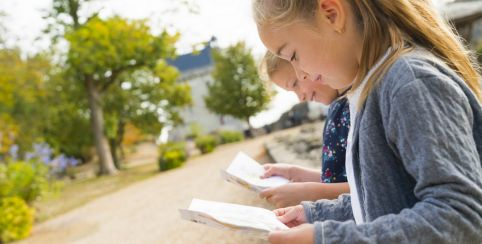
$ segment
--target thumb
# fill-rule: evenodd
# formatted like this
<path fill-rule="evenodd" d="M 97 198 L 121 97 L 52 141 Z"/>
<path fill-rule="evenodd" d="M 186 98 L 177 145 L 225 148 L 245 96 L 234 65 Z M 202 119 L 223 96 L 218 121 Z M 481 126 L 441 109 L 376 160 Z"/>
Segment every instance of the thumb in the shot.
<path fill-rule="evenodd" d="M 272 188 L 268 188 L 263 190 L 259 193 L 260 198 L 261 197 L 262 198 L 266 198 L 271 196 L 272 194 Z"/>
<path fill-rule="evenodd" d="M 266 171 L 267 170 L 274 164 L 269 163 L 268 164 L 264 164 L 263 167 Z"/>
<path fill-rule="evenodd" d="M 281 222 L 285 224 L 290 222 L 294 220 L 298 217 L 297 214 L 298 216 L 297 210 L 296 212 L 294 208 L 291 208 L 282 215 L 280 216 L 278 216 L 278 218 Z"/>
<path fill-rule="evenodd" d="M 265 166 L 264 169 L 265 167 L 265 171 L 261 178 L 268 178 L 272 176 L 273 176 L 274 172 L 274 168 L 270 166 Z"/>

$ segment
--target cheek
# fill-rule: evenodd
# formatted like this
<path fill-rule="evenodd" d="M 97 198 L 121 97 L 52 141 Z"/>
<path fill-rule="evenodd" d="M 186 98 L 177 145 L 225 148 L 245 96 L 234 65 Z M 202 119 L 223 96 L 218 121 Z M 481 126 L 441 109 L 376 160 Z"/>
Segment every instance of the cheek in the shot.
<path fill-rule="evenodd" d="M 315 87 L 311 85 L 306 85 L 308 86 L 303 87 L 304 92 L 308 93 L 309 94 L 310 94 L 314 91 L 316 91 L 316 87 Z M 314 83 L 315 82 L 310 81 L 310 83 Z"/>
<path fill-rule="evenodd" d="M 323 37 L 325 38 L 320 38 L 318 42 L 317 51 L 313 52 L 315 57 L 312 61 L 316 66 L 313 65 L 312 70 L 318 72 L 324 76 L 329 77 L 336 78 L 340 78 L 340 76 L 343 76 L 346 59 L 346 46 L 342 45 L 344 43 L 340 43 L 337 37 L 329 34 Z"/>
<path fill-rule="evenodd" d="M 311 75 L 316 75 L 320 74 L 324 76 L 333 76 L 333 72 L 338 69 L 336 64 L 339 62 L 334 62 L 337 55 L 333 55 L 330 51 L 325 51 L 324 52 L 325 48 L 318 47 L 317 49 L 308 50 L 305 53 L 304 57 L 300 57 L 300 61 L 299 64 L 301 69 Z"/>

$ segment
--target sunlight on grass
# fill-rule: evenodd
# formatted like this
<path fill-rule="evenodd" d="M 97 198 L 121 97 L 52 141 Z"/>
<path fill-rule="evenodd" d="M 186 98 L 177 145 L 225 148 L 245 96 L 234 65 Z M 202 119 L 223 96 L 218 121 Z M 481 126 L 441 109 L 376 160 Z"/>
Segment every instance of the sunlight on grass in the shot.
<path fill-rule="evenodd" d="M 38 201 L 35 205 L 38 215 L 35 220 L 38 222 L 43 222 L 49 219 L 79 207 L 94 199 L 124 188 L 127 186 L 158 174 L 158 165 L 155 163 L 145 165 L 132 168 L 121 171 L 118 175 L 112 176 L 106 176 L 80 181 L 67 182 L 60 193 L 54 196 Z"/>

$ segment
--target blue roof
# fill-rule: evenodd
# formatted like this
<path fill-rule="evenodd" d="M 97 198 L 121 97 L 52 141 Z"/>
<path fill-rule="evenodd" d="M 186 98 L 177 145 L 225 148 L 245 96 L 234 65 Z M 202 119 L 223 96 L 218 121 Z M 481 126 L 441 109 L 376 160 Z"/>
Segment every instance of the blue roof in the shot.
<path fill-rule="evenodd" d="M 208 43 L 204 49 L 199 52 L 194 54 L 192 53 L 181 55 L 177 57 L 177 58 L 173 60 L 170 59 L 166 61 L 171 65 L 174 66 L 182 73 L 192 70 L 201 68 L 213 65 L 213 62 L 211 54 L 212 49 L 210 44 Z"/>

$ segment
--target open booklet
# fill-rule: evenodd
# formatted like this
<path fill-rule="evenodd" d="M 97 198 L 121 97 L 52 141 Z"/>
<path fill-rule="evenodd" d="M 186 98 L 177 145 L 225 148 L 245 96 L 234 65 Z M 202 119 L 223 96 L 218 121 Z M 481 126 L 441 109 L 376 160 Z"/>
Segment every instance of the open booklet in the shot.
<path fill-rule="evenodd" d="M 267 188 L 276 187 L 285 184 L 289 182 L 289 180 L 283 177 L 277 176 L 270 177 L 265 179 L 261 179 L 261 177 L 265 171 L 263 167 L 256 161 L 244 153 L 240 151 L 227 169 L 221 171 L 221 176 L 228 181 L 242 186 L 255 191 L 259 192 Z"/>
<path fill-rule="evenodd" d="M 289 228 L 278 220 L 274 213 L 269 210 L 261 208 L 241 205 L 218 202 L 208 201 L 197 199 L 193 199 L 188 209 L 179 209 L 182 219 L 223 229 L 227 229 L 235 231 L 250 232 L 254 234 L 265 234 L 271 231 L 278 230 L 285 230 Z"/>

